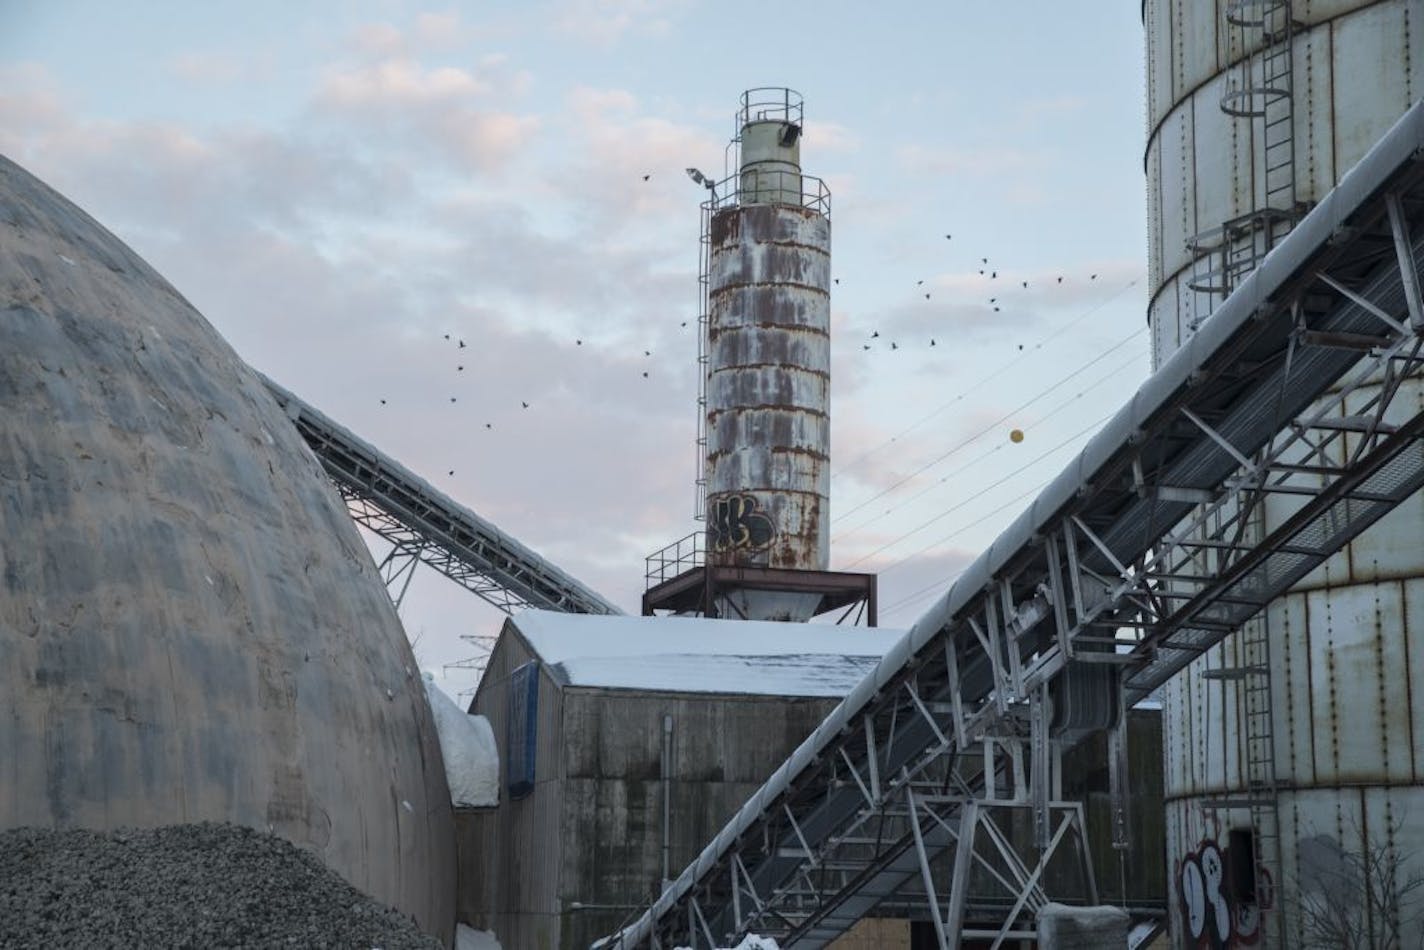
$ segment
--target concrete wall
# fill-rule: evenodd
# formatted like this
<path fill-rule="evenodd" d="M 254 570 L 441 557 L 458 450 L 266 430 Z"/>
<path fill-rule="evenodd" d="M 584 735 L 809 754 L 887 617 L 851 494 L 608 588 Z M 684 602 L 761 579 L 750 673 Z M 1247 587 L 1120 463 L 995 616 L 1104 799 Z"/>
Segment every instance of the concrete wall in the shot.
<path fill-rule="evenodd" d="M 453 856 L 450 805 L 438 741 L 414 658 L 370 555 L 318 463 L 260 381 L 194 308 L 144 261 L 77 208 L 17 166 L 0 160 L 0 825 L 106 829 L 213 820 L 271 831 L 311 851 L 357 887 L 415 917 L 423 927 L 449 940 L 453 929 Z"/>

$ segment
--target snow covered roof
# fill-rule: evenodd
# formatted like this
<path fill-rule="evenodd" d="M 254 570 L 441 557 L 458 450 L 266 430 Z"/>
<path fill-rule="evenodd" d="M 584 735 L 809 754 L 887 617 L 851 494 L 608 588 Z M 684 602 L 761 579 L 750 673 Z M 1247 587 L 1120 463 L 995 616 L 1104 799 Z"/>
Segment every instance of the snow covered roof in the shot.
<path fill-rule="evenodd" d="M 517 614 L 510 620 L 559 684 L 574 686 L 701 693 L 722 693 L 808 697 L 844 697 L 905 632 L 884 628 L 845 627 L 829 625 L 675 617 L 641 617 L 573 614 L 529 609 Z"/>

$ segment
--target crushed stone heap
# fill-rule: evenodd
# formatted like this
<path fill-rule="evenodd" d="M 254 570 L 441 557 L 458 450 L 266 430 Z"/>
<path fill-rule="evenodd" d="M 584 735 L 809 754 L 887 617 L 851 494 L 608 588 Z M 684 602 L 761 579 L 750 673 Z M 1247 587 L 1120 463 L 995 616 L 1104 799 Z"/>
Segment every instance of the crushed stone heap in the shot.
<path fill-rule="evenodd" d="M 429 950 L 442 946 L 405 917 L 360 892 L 310 854 L 283 839 L 235 825 L 206 823 L 108 832 L 24 828 L 0 831 L 0 948 L 277 947 Z"/>

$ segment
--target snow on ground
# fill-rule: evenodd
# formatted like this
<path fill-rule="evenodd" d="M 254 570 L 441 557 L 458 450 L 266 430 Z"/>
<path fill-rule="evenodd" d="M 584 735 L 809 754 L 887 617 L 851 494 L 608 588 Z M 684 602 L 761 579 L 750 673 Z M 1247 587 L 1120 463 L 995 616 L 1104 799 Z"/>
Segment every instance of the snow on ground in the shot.
<path fill-rule="evenodd" d="M 839 697 L 846 695 L 904 634 L 901 630 L 794 623 L 718 620 L 700 618 L 605 616 L 526 610 L 514 616 L 514 624 L 557 679 L 570 685 L 609 688 L 768 695 Z"/>
<path fill-rule="evenodd" d="M 455 950 L 502 950 L 501 946 L 493 932 L 476 930 L 464 924 L 457 924 Z"/>
<path fill-rule="evenodd" d="M 719 950 L 779 950 L 778 942 L 773 938 L 760 936 L 752 934 L 747 936 L 735 948 L 719 948 Z M 689 948 L 680 947 L 676 950 L 689 950 Z"/>
<path fill-rule="evenodd" d="M 498 805 L 500 773 L 497 747 L 489 721 L 483 716 L 467 714 L 437 686 L 430 674 L 425 674 L 424 683 L 436 725 L 453 805 L 489 807 Z"/>

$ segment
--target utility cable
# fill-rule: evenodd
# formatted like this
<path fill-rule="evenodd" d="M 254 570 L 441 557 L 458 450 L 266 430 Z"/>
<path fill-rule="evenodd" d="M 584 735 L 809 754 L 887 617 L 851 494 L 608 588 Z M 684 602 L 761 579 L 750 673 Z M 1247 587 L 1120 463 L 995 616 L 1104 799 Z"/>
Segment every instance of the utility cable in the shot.
<path fill-rule="evenodd" d="M 989 432 L 993 431 L 1011 418 L 1052 393 L 1093 366 L 1146 332 L 1146 328 L 1139 328 L 1093 358 L 1017 407 L 1009 411 L 967 438 L 953 445 L 947 450 L 915 470 L 833 519 L 831 523 L 842 520 L 897 489 L 902 485 L 943 461 Z"/>
<path fill-rule="evenodd" d="M 832 543 L 852 535 L 873 524 L 880 518 L 899 510 L 953 478 L 981 465 L 989 458 L 1007 446 L 1001 442 L 924 487 L 919 491 L 855 526 L 832 536 Z M 1041 425 L 1066 410 L 1087 394 L 1106 382 L 1110 381 L 1146 354 L 1134 353 L 1131 359 L 1115 366 L 1067 400 L 1061 402 L 1052 410 L 1037 420 L 1036 425 Z M 968 439 L 964 446 L 976 441 L 994 427 L 989 428 Z M 833 523 L 841 518 L 832 518 Z"/>
<path fill-rule="evenodd" d="M 1138 284 L 1138 280 L 1132 280 L 1122 288 L 1028 348 L 985 376 L 970 387 L 895 435 L 862 453 L 832 472 L 832 477 L 850 470 L 885 447 L 942 413 L 988 382 L 1002 375 L 1005 371 L 1042 348 L 1046 344 L 1064 334 L 1101 310 Z"/>
<path fill-rule="evenodd" d="M 1096 430 L 1111 417 L 1109 413 L 1055 445 L 1013 471 L 1008 473 L 927 521 L 851 562 L 846 568 L 853 567 L 914 535 L 1011 480 L 1048 457 L 1086 435 Z M 882 574 L 903 563 L 907 560 L 943 543 L 969 527 L 977 524 L 1004 507 L 1000 506 L 943 538 L 889 565 L 878 572 Z M 1015 501 L 1025 496 L 1021 495 L 1009 501 Z"/>

